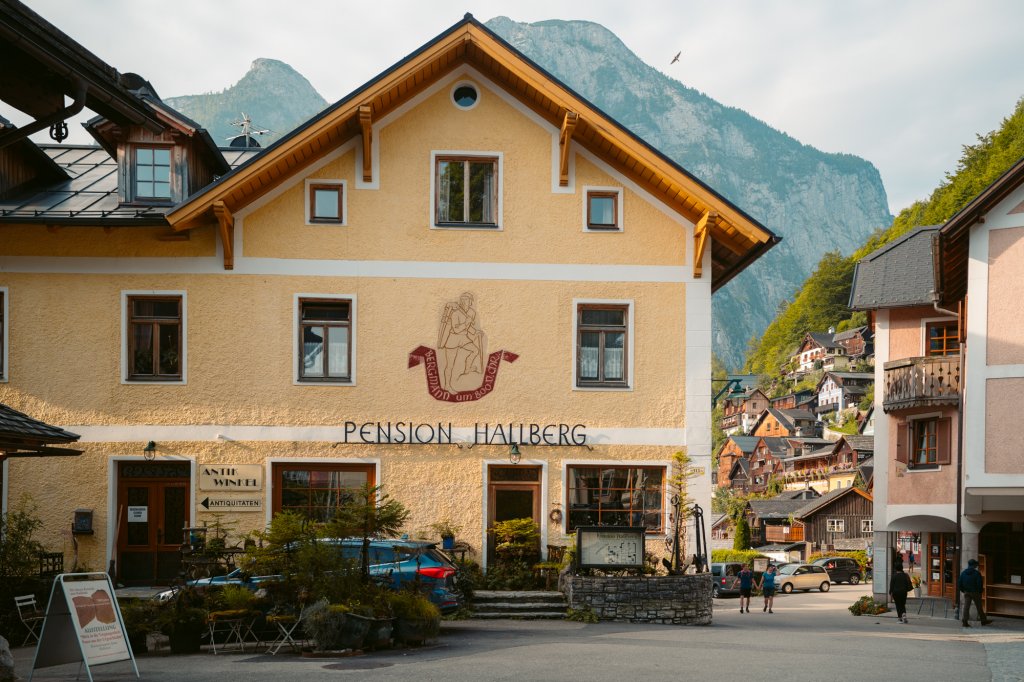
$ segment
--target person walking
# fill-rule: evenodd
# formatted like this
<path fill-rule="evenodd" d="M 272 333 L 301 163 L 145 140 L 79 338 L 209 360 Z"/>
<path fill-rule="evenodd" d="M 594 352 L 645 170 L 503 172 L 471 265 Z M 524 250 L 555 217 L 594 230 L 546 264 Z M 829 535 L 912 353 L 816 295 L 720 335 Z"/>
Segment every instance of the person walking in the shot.
<path fill-rule="evenodd" d="M 772 607 L 776 590 L 776 565 L 769 565 L 762 577 L 759 586 L 763 593 L 764 599 L 764 606 L 763 610 L 769 613 L 773 613 Z"/>
<path fill-rule="evenodd" d="M 957 582 L 958 589 L 964 594 L 961 604 L 962 616 L 962 627 L 969 627 L 969 616 L 971 603 L 974 603 L 982 625 L 988 625 L 993 622 L 985 613 L 982 606 L 983 577 L 977 569 L 978 561 L 974 559 L 970 559 L 966 568 L 960 575 Z"/>
<path fill-rule="evenodd" d="M 909 576 L 900 565 L 890 580 L 889 591 L 890 596 L 895 604 L 897 613 L 898 620 L 903 623 L 909 622 L 906 616 L 906 603 L 908 593 L 913 589 L 912 582 Z"/>
<path fill-rule="evenodd" d="M 740 583 L 740 612 L 743 613 L 745 608 L 746 613 L 749 613 L 749 606 L 754 577 L 753 573 L 750 569 L 748 564 L 743 564 L 742 569 L 738 575 Z"/>

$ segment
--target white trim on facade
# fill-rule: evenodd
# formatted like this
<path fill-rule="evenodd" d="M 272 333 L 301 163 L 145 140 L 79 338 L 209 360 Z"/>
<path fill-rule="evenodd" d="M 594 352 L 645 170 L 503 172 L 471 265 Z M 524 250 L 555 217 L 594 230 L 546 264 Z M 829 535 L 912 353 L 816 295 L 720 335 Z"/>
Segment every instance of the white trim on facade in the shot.
<path fill-rule="evenodd" d="M 118 462 L 127 461 L 147 461 L 144 456 L 128 455 L 115 455 L 107 458 L 107 514 L 105 552 L 106 560 L 104 568 L 109 565 L 114 556 L 116 549 L 113 544 L 116 526 L 119 520 L 116 507 L 117 503 L 118 477 L 117 479 Z M 197 503 L 197 494 L 196 461 L 193 456 L 157 456 L 156 461 L 187 461 L 190 465 L 190 480 L 189 484 L 190 496 L 189 506 L 186 517 L 189 525 L 194 527 Z"/>
<path fill-rule="evenodd" d="M 188 361 L 187 290 L 122 290 L 120 293 L 121 307 L 120 338 L 120 358 L 121 362 L 120 375 L 120 383 L 124 385 L 137 386 L 153 386 L 186 385 L 188 381 L 187 371 Z M 128 321 L 127 302 L 129 296 L 181 296 L 181 381 L 159 381 L 129 380 L 128 375 Z"/>
<path fill-rule="evenodd" d="M 449 89 L 449 96 L 452 106 L 458 111 L 469 111 L 478 106 L 482 98 L 481 87 L 471 80 L 465 79 L 454 82 Z M 455 99 L 455 91 L 462 86 L 467 86 L 472 88 L 476 94 L 475 100 L 468 106 L 463 106 L 457 103 Z"/>
<path fill-rule="evenodd" d="M 329 228 L 332 227 L 344 227 L 348 226 L 348 193 L 347 180 L 343 179 L 327 179 L 311 178 L 307 177 L 304 181 L 304 224 L 308 226 Z M 310 194 L 310 185 L 341 186 L 341 222 L 317 222 L 311 221 L 312 211 L 312 206 Z"/>
<path fill-rule="evenodd" d="M 292 365 L 293 373 L 293 385 L 324 387 L 355 387 L 357 383 L 357 298 L 356 294 L 344 294 L 294 293 L 293 299 Z M 300 312 L 299 305 L 300 299 L 342 300 L 350 302 L 350 327 L 349 343 L 350 365 L 349 369 L 350 377 L 349 381 L 304 381 L 300 379 L 298 366 L 300 361 L 299 352 L 299 342 Z"/>
<path fill-rule="evenodd" d="M 586 185 L 582 187 L 581 195 L 582 199 L 581 205 L 582 209 L 582 231 L 587 233 L 620 234 L 624 232 L 625 227 L 624 222 L 624 188 L 620 186 L 590 186 Z M 591 192 L 614 193 L 617 195 L 616 205 L 617 209 L 616 224 L 615 228 L 595 229 L 589 228 L 588 219 L 589 195 Z"/>
<path fill-rule="evenodd" d="M 635 335 L 634 304 L 633 299 L 573 299 L 572 304 L 571 371 L 571 390 L 582 392 L 630 392 L 634 390 L 635 362 L 635 348 L 634 339 Z M 577 372 L 578 368 L 577 353 L 578 326 L 579 318 L 578 310 L 580 305 L 606 305 L 627 306 L 627 341 L 628 349 L 626 387 L 577 386 Z"/>
<path fill-rule="evenodd" d="M 688 494 L 705 512 L 705 523 L 711 522 L 712 478 L 712 405 L 711 364 L 712 356 L 711 255 L 709 247 L 705 252 L 702 267 L 707 276 L 686 284 L 685 291 L 685 328 L 678 332 L 684 340 L 685 356 L 685 410 L 686 450 L 691 467 L 704 469 L 704 475 L 688 479 Z M 692 225 L 687 228 L 687 246 L 694 244 Z"/>
<path fill-rule="evenodd" d="M 0 383 L 6 383 L 9 379 L 9 330 L 10 326 L 9 305 L 9 287 L 4 286 L 0 286 L 0 321 L 4 325 L 0 331 L 0 344 L 2 352 L 0 352 Z"/>
<path fill-rule="evenodd" d="M 498 151 L 472 150 L 430 150 L 430 195 L 428 224 L 431 230 L 500 232 L 503 230 L 504 152 Z M 496 214 L 493 226 L 478 225 L 472 224 L 438 225 L 436 218 L 437 180 L 437 159 L 446 156 L 487 159 L 496 159 L 497 170 L 496 197 Z"/>
<path fill-rule="evenodd" d="M 272 519 L 273 491 L 273 464 L 300 464 L 365 465 L 369 464 L 374 466 L 374 473 L 375 485 L 381 485 L 381 458 L 351 458 L 329 457 L 267 457 L 264 462 L 264 474 L 265 488 L 264 492 L 265 506 L 265 521 L 268 527 Z"/>

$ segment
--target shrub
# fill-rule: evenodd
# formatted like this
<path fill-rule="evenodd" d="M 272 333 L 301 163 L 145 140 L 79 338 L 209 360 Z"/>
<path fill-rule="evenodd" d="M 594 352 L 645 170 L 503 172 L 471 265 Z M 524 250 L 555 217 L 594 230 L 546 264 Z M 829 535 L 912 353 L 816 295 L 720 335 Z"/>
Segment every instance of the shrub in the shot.
<path fill-rule="evenodd" d="M 866 615 L 876 615 L 888 612 L 890 608 L 884 603 L 875 601 L 873 597 L 869 595 L 865 595 L 858 600 L 847 609 L 855 616 Z"/>
<path fill-rule="evenodd" d="M 754 558 L 766 556 L 756 550 L 746 549 L 748 550 L 729 550 L 717 549 L 712 551 L 712 557 L 711 561 L 716 563 L 733 562 L 745 563 L 752 566 Z"/>
<path fill-rule="evenodd" d="M 857 550 L 853 551 L 839 551 L 828 553 L 815 553 L 810 555 L 807 560 L 807 563 L 813 563 L 815 560 L 828 557 L 847 557 L 856 560 L 862 572 L 864 572 L 868 564 L 868 559 L 866 551 L 862 550 Z"/>

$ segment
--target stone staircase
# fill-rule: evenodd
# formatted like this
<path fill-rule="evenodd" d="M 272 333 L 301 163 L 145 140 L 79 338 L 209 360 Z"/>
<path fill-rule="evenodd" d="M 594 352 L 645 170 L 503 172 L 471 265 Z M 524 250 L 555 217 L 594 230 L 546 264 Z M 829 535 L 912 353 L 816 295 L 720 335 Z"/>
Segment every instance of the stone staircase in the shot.
<path fill-rule="evenodd" d="M 561 592 L 554 591 L 479 591 L 474 592 L 472 619 L 565 619 L 567 605 Z"/>

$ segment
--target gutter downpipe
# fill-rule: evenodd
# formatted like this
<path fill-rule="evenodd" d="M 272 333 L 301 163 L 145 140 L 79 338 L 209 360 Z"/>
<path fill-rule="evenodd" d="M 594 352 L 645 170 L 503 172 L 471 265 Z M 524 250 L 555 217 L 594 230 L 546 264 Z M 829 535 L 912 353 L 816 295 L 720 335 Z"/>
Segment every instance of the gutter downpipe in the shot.
<path fill-rule="evenodd" d="M 963 495 L 963 449 L 964 435 L 963 428 L 965 373 L 965 356 L 964 349 L 965 343 L 959 343 L 958 356 L 960 368 L 959 404 L 957 411 L 957 420 L 958 430 L 956 460 L 956 571 L 954 575 L 958 576 L 962 568 L 962 517 Z M 936 290 L 932 290 L 931 295 L 933 303 L 933 309 L 937 312 L 953 316 L 957 319 L 959 325 L 961 318 L 960 313 L 939 307 L 940 293 Z M 959 590 L 954 585 L 954 615 L 959 620 L 961 607 Z M 937 249 L 932 250 L 936 255 L 935 263 L 937 271 L 938 262 Z M 934 246 L 938 247 L 938 239 L 934 239 Z"/>

